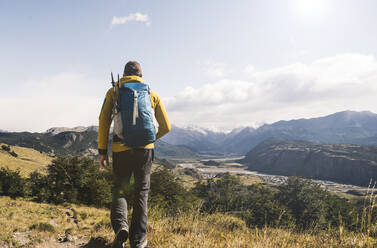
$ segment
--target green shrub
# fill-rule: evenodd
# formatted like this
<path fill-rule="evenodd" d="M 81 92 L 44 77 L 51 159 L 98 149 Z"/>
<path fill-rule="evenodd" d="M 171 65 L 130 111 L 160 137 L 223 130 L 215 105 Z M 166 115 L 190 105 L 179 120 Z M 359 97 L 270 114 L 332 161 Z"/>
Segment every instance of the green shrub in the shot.
<path fill-rule="evenodd" d="M 18 154 L 13 151 L 9 151 L 8 153 L 12 156 L 14 157 L 18 157 Z"/>
<path fill-rule="evenodd" d="M 217 180 L 211 179 L 204 183 L 197 183 L 192 191 L 203 200 L 201 211 L 209 213 L 213 213 L 217 212 L 234 214 L 243 218 L 249 227 L 273 226 L 284 227 L 296 227 L 299 229 L 325 229 L 329 227 L 337 227 L 341 226 L 354 231 L 357 227 L 358 215 L 361 211 L 348 201 L 326 191 L 317 184 L 311 181 L 293 177 L 288 178 L 287 183 L 279 186 L 277 189 L 261 185 L 252 185 L 247 187 L 241 184 L 239 180 L 234 176 L 227 174 L 222 178 Z"/>
<path fill-rule="evenodd" d="M 228 173 L 226 173 L 223 178 L 218 180 L 210 179 L 204 183 L 198 182 L 192 190 L 194 194 L 203 199 L 202 211 L 210 213 L 221 212 L 227 212 L 240 210 L 237 206 L 241 192 L 245 190 L 245 188 L 237 177 L 233 176 Z"/>
<path fill-rule="evenodd" d="M 51 198 L 51 192 L 50 188 L 48 175 L 43 174 L 36 171 L 35 171 L 30 174 L 30 175 L 28 179 L 27 179 L 30 191 L 30 195 L 38 202 L 48 202 Z"/>
<path fill-rule="evenodd" d="M 12 197 L 12 198 L 25 196 L 26 188 L 26 184 L 25 179 L 23 179 L 20 175 L 20 171 L 18 170 L 14 171 L 6 167 L 7 168 L 1 168 L 0 171 L 0 194 L 2 195 L 6 195 Z"/>
<path fill-rule="evenodd" d="M 287 226 L 292 224 L 292 217 L 288 212 L 275 198 L 276 193 L 267 187 L 259 185 L 254 185 L 247 187 L 243 185 L 238 178 L 227 173 L 223 178 L 216 180 L 210 179 L 205 183 L 197 183 L 193 190 L 196 195 L 203 199 L 202 211 L 209 213 L 221 212 L 224 213 L 232 213 L 242 217 L 246 222 L 247 226 L 253 227 L 256 226 L 260 227 L 265 225 L 274 226 Z"/>
<path fill-rule="evenodd" d="M 1 146 L 2 150 L 3 150 L 7 152 L 11 151 L 10 150 L 10 146 L 8 145 L 9 146 L 5 145 L 3 145 Z"/>
<path fill-rule="evenodd" d="M 182 184 L 177 181 L 174 177 L 172 173 L 167 169 L 162 167 L 158 169 L 151 174 L 150 204 L 157 207 L 165 210 L 169 214 L 173 214 L 179 211 L 184 211 L 190 209 L 195 206 L 198 202 L 198 198 L 193 194 L 185 189 Z"/>
<path fill-rule="evenodd" d="M 83 220 L 87 219 L 88 215 L 87 213 L 83 212 L 81 213 L 80 214 L 80 218 Z"/>
<path fill-rule="evenodd" d="M 346 200 L 332 194 L 322 189 L 319 184 L 314 183 L 310 180 L 306 180 L 296 177 L 289 177 L 286 184 L 281 185 L 279 188 L 279 192 L 277 198 L 281 204 L 286 206 L 296 221 L 296 225 L 304 229 L 316 227 L 317 228 L 324 229 L 330 226 L 328 225 L 337 227 L 342 225 L 352 229 L 357 217 L 354 206 Z"/>
<path fill-rule="evenodd" d="M 31 195 L 36 201 L 43 202 L 49 202 L 59 204 L 68 202 L 73 203 L 80 203 L 88 205 L 93 205 L 99 207 L 106 207 L 110 206 L 111 200 L 111 192 L 112 180 L 111 173 L 107 171 L 99 171 L 98 167 L 92 159 L 79 157 L 67 158 L 60 158 L 60 157 L 53 160 L 52 164 L 48 166 L 48 173 L 45 175 L 38 172 L 31 173 L 29 179 L 28 178 Z"/>
<path fill-rule="evenodd" d="M 41 223 L 31 225 L 29 228 L 31 230 L 37 230 L 43 232 L 49 232 L 54 233 L 56 231 L 54 227 L 50 224 L 49 223 L 45 223 L 41 222 Z"/>
<path fill-rule="evenodd" d="M 247 193 L 239 197 L 238 209 L 244 212 L 243 216 L 248 226 L 252 227 L 256 226 L 261 227 L 266 225 L 269 226 L 290 227 L 294 226 L 294 219 L 291 215 L 288 209 L 277 200 L 276 197 L 277 192 L 267 187 L 260 185 L 252 185 L 247 188 Z"/>

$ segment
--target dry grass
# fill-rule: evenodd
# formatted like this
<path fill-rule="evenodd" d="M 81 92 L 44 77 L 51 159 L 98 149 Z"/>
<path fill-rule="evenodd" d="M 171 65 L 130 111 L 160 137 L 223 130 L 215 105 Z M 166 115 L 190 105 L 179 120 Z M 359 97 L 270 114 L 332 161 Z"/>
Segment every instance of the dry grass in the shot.
<path fill-rule="evenodd" d="M 221 214 L 206 216 L 191 214 L 179 216 L 178 218 L 163 218 L 151 223 L 151 231 L 149 236 L 154 247 L 183 247 L 187 248 L 206 247 L 242 247 L 264 248 L 287 247 L 291 248 L 295 247 L 299 248 L 306 247 L 377 247 L 377 241 L 363 234 L 349 233 L 338 233 L 340 231 L 312 233 L 308 232 L 302 233 L 298 233 L 290 230 L 271 228 L 264 228 L 260 229 L 256 228 L 251 229 L 246 227 L 242 220 L 237 218 Z"/>
<path fill-rule="evenodd" d="M 204 216 L 197 212 L 182 214 L 175 217 L 164 217 L 158 210 L 150 209 L 149 231 L 148 236 L 150 247 L 161 248 L 179 247 L 185 248 L 250 247 L 260 248 L 291 247 L 377 247 L 376 239 L 371 238 L 364 234 L 356 233 L 349 233 L 339 230 L 328 232 L 310 233 L 312 232 L 299 233 L 289 230 L 271 228 L 253 229 L 247 228 L 243 221 L 235 217 L 221 214 L 217 214 Z M 86 245 L 86 247 L 109 247 L 113 238 L 113 233 L 110 226 L 108 210 L 87 207 L 68 204 L 64 206 L 58 205 L 40 204 L 24 200 L 13 200 L 7 197 L 0 197 L 0 247 L 78 247 Z M 65 242 L 58 242 L 59 237 L 62 241 L 68 237 L 71 241 Z"/>
<path fill-rule="evenodd" d="M 0 247 L 64 247 L 69 244 L 74 245 L 84 244 L 93 236 L 101 236 L 110 240 L 112 237 L 112 232 L 110 228 L 109 213 L 107 210 L 69 204 L 61 205 L 41 204 L 25 200 L 13 200 L 8 197 L 0 197 Z M 69 233 L 73 238 L 75 242 L 62 242 L 60 246 L 58 240 L 59 238 L 63 240 Z"/>
<path fill-rule="evenodd" d="M 32 172 L 38 169 L 43 168 L 50 164 L 53 158 L 52 158 L 33 149 L 29 148 L 22 147 L 16 146 L 10 146 L 12 151 L 15 151 L 18 157 L 12 157 L 9 153 L 4 151 L 0 149 L 0 167 L 7 167 L 13 170 L 20 169 L 22 175 L 26 176 Z M 2 144 L 4 143 L 0 143 L 0 148 Z"/>

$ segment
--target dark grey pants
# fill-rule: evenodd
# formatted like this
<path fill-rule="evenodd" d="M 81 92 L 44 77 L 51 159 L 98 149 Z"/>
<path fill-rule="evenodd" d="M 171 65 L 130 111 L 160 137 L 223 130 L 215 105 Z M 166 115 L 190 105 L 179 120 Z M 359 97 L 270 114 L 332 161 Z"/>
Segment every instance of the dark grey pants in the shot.
<path fill-rule="evenodd" d="M 137 247 L 146 238 L 147 226 L 147 206 L 148 194 L 150 187 L 150 178 L 152 162 L 154 153 L 153 149 L 134 149 L 125 151 L 113 153 L 113 166 L 114 186 L 112 194 L 111 219 L 111 223 L 115 233 L 122 227 L 128 227 L 127 210 L 127 201 L 123 190 L 130 185 L 130 180 L 132 173 L 134 176 L 134 182 L 133 211 L 129 235 L 131 247 Z"/>

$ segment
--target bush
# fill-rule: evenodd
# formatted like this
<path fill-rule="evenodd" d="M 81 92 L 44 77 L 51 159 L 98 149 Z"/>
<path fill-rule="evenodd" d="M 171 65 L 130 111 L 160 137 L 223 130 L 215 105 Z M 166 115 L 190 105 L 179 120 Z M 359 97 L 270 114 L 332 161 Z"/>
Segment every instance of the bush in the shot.
<path fill-rule="evenodd" d="M 80 203 L 88 205 L 93 205 L 99 207 L 110 206 L 111 200 L 111 194 L 112 178 L 110 173 L 106 171 L 99 171 L 97 166 L 94 161 L 88 158 L 72 157 L 74 158 L 57 158 L 53 160 L 52 164 L 48 166 L 48 171 L 47 175 L 36 172 L 31 173 L 29 180 L 31 194 L 38 202 L 49 202 L 59 204 L 66 202 L 76 203 Z"/>
<path fill-rule="evenodd" d="M 40 223 L 31 225 L 29 228 L 31 230 L 35 230 L 33 229 L 43 232 L 50 232 L 54 233 L 55 231 L 55 227 L 48 223 L 44 223 L 42 222 Z"/>
<path fill-rule="evenodd" d="M 1 146 L 2 150 L 3 150 L 7 152 L 11 151 L 10 150 L 10 146 L 8 145 L 9 146 L 5 145 L 3 145 Z"/>
<path fill-rule="evenodd" d="M 8 168 L 1 168 L 0 171 L 0 194 L 2 195 L 6 195 L 12 197 L 12 198 L 25 196 L 26 186 L 25 179 L 23 179 L 20 175 L 20 171 L 18 170 L 14 171 Z"/>
<path fill-rule="evenodd" d="M 59 203 L 67 202 L 78 203 L 82 203 L 88 205 L 94 205 L 98 207 L 110 206 L 111 200 L 111 191 L 112 181 L 111 174 L 107 171 L 99 171 L 98 167 L 94 162 L 94 161 L 88 158 L 78 157 L 71 158 L 56 158 L 48 168 L 48 185 L 50 193 L 49 200 L 50 202 Z"/>
<path fill-rule="evenodd" d="M 267 187 L 260 185 L 252 185 L 248 187 L 247 193 L 240 197 L 239 204 L 238 208 L 244 212 L 242 215 L 246 222 L 249 227 L 261 227 L 266 225 L 269 226 L 290 227 L 294 226 L 294 219 L 291 215 L 288 209 L 277 200 L 276 197 L 277 192 Z"/>
<path fill-rule="evenodd" d="M 34 199 L 39 202 L 48 202 L 57 204 L 61 204 L 66 202 L 75 203 L 80 203 L 88 205 L 94 205 L 98 207 L 109 207 L 112 199 L 111 194 L 111 189 L 113 184 L 111 172 L 98 170 L 98 166 L 91 159 L 87 158 L 74 157 L 72 158 L 57 158 L 53 160 L 52 164 L 48 166 L 48 172 L 46 175 L 38 172 L 31 173 L 28 182 L 31 194 Z M 175 180 L 174 177 L 169 170 L 163 168 L 156 171 L 151 174 L 150 204 L 165 210 L 168 214 L 180 211 L 184 211 L 191 208 L 198 202 L 198 198 L 184 188 L 181 183 Z M 130 184 L 122 192 L 128 200 L 128 204 L 131 208 L 133 201 L 134 182 L 132 177 Z"/>
<path fill-rule="evenodd" d="M 171 172 L 165 168 L 159 168 L 151 174 L 151 180 L 150 201 L 151 205 L 165 210 L 165 212 L 169 214 L 173 214 L 179 211 L 184 211 L 190 209 L 198 203 L 198 198 L 184 188 L 183 185 L 176 180 Z"/>
<path fill-rule="evenodd" d="M 222 213 L 231 213 L 243 218 L 249 227 L 260 226 L 296 227 L 299 229 L 309 229 L 314 228 L 323 229 L 342 226 L 353 231 L 357 228 L 358 214 L 362 211 L 357 211 L 356 206 L 347 201 L 322 189 L 319 185 L 311 181 L 293 177 L 288 178 L 287 183 L 282 185 L 275 189 L 261 185 L 252 185 L 248 187 L 243 186 L 237 178 L 226 173 L 223 178 L 216 180 L 210 179 L 205 183 L 197 183 L 193 190 L 196 195 L 204 200 L 201 211 L 209 213 L 221 212 Z"/>
<path fill-rule="evenodd" d="M 9 151 L 11 152 L 8 152 L 11 156 L 16 157 L 18 157 L 18 154 L 13 151 Z"/>
<path fill-rule="evenodd" d="M 202 211 L 209 213 L 235 211 L 239 210 L 237 205 L 239 200 L 239 196 L 243 190 L 245 190 L 239 179 L 233 176 L 228 173 L 226 173 L 222 179 L 216 180 L 212 179 L 208 179 L 206 183 L 198 182 L 192 190 L 194 194 L 203 199 Z"/>
<path fill-rule="evenodd" d="M 323 229 L 329 226 L 336 226 L 344 225 L 349 228 L 352 228 L 352 224 L 355 223 L 357 217 L 354 210 L 354 206 L 345 200 L 322 189 L 319 184 L 314 183 L 310 180 L 306 180 L 295 177 L 289 177 L 286 184 L 279 186 L 280 193 L 276 196 L 280 203 L 286 206 L 296 221 L 296 225 L 304 229 L 315 227 Z"/>
<path fill-rule="evenodd" d="M 43 174 L 36 171 L 35 171 L 30 174 L 30 175 L 28 179 L 27 179 L 30 191 L 30 195 L 38 202 L 46 202 L 50 201 L 51 197 L 51 192 L 50 188 L 48 175 Z"/>
<path fill-rule="evenodd" d="M 12 156 L 14 157 L 18 157 L 18 154 L 13 151 L 11 151 L 11 149 L 9 145 L 3 145 L 2 144 L 1 149 L 7 152 Z"/>
<path fill-rule="evenodd" d="M 254 185 L 247 187 L 241 184 L 240 180 L 236 177 L 226 173 L 223 178 L 216 180 L 210 179 L 205 183 L 197 183 L 193 191 L 193 192 L 204 200 L 201 210 L 208 213 L 222 212 L 223 213 L 232 213 L 242 217 L 246 222 L 247 226 L 251 227 L 256 226 L 260 227 L 266 225 L 273 226 L 280 225 L 290 225 L 292 222 L 292 217 L 284 207 L 280 205 L 275 198 L 275 192 L 269 188 L 259 185 Z"/>

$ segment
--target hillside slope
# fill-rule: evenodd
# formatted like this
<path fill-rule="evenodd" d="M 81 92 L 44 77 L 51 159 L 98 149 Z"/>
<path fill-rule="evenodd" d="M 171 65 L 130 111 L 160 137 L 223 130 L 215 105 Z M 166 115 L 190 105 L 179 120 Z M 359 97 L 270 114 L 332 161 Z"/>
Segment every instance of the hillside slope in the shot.
<path fill-rule="evenodd" d="M 261 229 L 255 228 L 247 228 L 244 222 L 236 217 L 223 214 L 203 215 L 195 211 L 173 217 L 163 217 L 160 212 L 152 209 L 149 211 L 148 232 L 147 237 L 151 247 L 160 248 L 180 247 L 187 248 L 269 248 L 282 247 L 287 248 L 316 247 L 375 247 L 377 243 L 375 238 L 369 237 L 362 233 L 330 232 L 295 232 L 289 229 L 265 228 Z M 0 216 L 0 225 L 2 229 L 0 236 L 0 247 L 8 248 L 12 247 L 17 248 L 25 247 L 64 248 L 75 247 L 110 248 L 114 235 L 111 229 L 110 219 L 108 210 L 70 204 L 60 205 L 40 204 L 24 200 L 13 200 L 8 197 L 0 197 L 0 208 L 3 212 Z M 127 243 L 126 248 L 130 248 Z"/>
<path fill-rule="evenodd" d="M 242 163 L 248 164 L 249 170 L 264 172 L 271 174 L 294 176 L 300 176 L 308 178 L 327 180 L 343 183 L 364 186 L 368 186 L 371 179 L 374 181 L 377 180 L 377 146 L 341 145 L 342 144 L 332 145 L 320 145 L 304 141 L 293 141 L 274 139 L 268 139 L 255 147 L 247 154 Z"/>
<path fill-rule="evenodd" d="M 50 132 L 43 133 L 17 132 L 0 133 L 0 142 L 18 146 L 27 147 L 52 155 L 64 156 L 67 155 L 83 155 L 93 157 L 97 157 L 98 153 L 97 148 L 97 141 L 98 135 L 97 131 L 88 130 L 80 131 L 65 131 L 59 132 L 55 129 L 51 129 Z M 156 156 L 161 157 L 178 157 L 182 158 L 189 157 L 197 157 L 196 153 L 187 147 L 171 145 L 160 140 L 156 142 Z M 109 140 L 109 153 L 111 153 L 111 140 Z M 59 130 L 65 130 L 65 128 L 60 128 Z M 91 129 L 95 129 L 93 126 Z"/>
<path fill-rule="evenodd" d="M 94 131 L 87 131 L 83 132 L 63 132 L 53 135 L 48 133 L 12 132 L 4 133 L 0 133 L 0 142 L 6 143 L 12 145 L 14 145 L 31 148 L 48 154 L 55 155 L 81 154 L 86 155 L 97 155 L 97 140 L 98 134 Z"/>
<path fill-rule="evenodd" d="M 50 164 L 53 158 L 39 152 L 34 149 L 16 146 L 10 146 L 11 150 L 15 152 L 19 156 L 15 157 L 11 156 L 9 153 L 3 150 L 0 150 L 0 167 L 7 167 L 14 170 L 16 169 L 20 169 L 22 175 L 27 175 L 35 170 L 43 168 Z M 4 143 L 0 143 L 0 147 L 5 144 Z"/>

